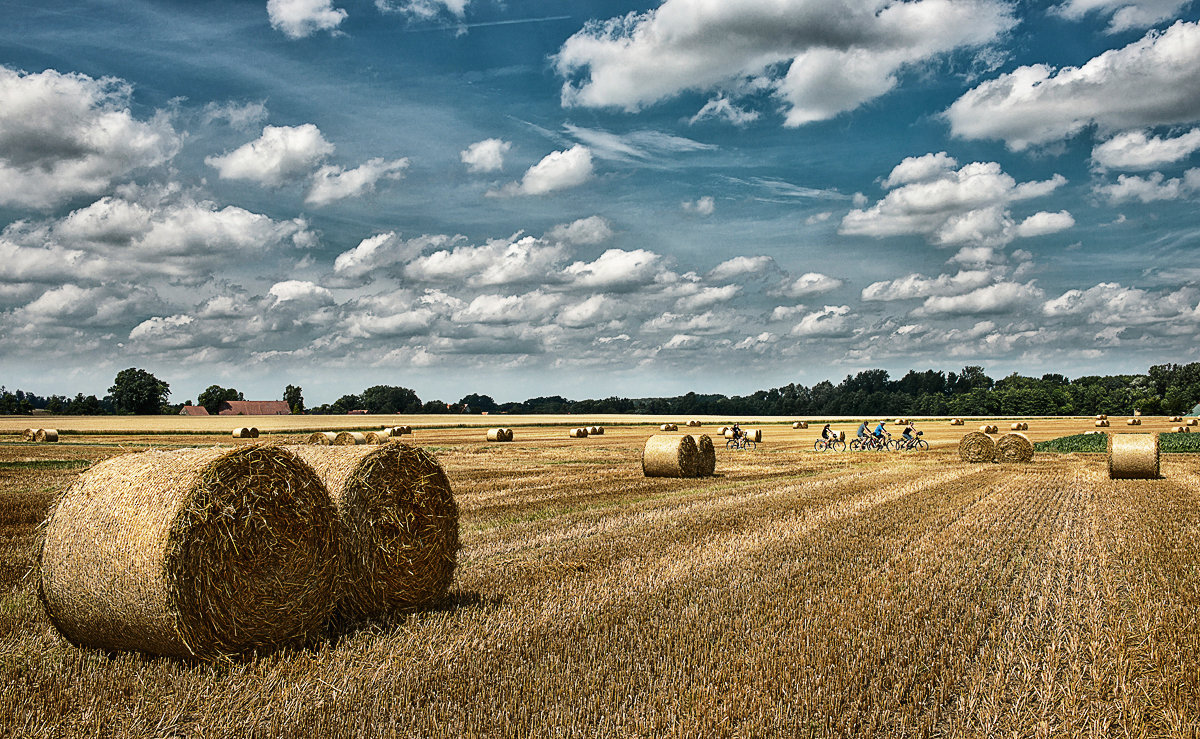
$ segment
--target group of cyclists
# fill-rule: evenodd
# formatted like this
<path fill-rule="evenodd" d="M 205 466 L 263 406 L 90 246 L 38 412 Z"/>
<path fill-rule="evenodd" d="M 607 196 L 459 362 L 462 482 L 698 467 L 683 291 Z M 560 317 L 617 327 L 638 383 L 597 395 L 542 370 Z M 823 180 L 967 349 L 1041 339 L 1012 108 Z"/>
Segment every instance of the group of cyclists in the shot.
<path fill-rule="evenodd" d="M 849 448 L 854 451 L 863 450 L 895 450 L 928 448 L 928 443 L 920 438 L 923 432 L 918 431 L 912 421 L 907 421 L 899 439 L 893 441 L 884 421 L 879 421 L 872 431 L 870 421 L 864 420 L 858 428 L 856 438 L 850 441 Z M 840 451 L 846 449 L 846 443 L 839 433 L 832 431 L 830 424 L 826 423 L 821 432 L 821 437 L 813 446 L 818 452 L 829 449 Z"/>

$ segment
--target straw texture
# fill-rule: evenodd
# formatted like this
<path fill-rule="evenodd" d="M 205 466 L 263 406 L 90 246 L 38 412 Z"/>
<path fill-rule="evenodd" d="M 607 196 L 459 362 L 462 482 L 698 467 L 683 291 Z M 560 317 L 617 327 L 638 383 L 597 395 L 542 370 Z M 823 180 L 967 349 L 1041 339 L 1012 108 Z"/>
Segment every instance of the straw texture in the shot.
<path fill-rule="evenodd" d="M 699 468 L 699 452 L 696 443 L 690 435 L 675 436 L 653 435 L 647 441 L 643 450 L 642 461 L 643 472 L 645 477 L 695 477 Z"/>
<path fill-rule="evenodd" d="M 995 442 L 995 458 L 997 462 L 1008 463 L 1025 463 L 1032 460 L 1034 453 L 1034 446 L 1027 436 L 1019 432 L 1006 434 Z"/>
<path fill-rule="evenodd" d="M 342 431 L 337 433 L 332 442 L 332 445 L 342 446 L 361 445 L 366 443 L 366 435 L 360 432 Z"/>
<path fill-rule="evenodd" d="M 25 428 L 22 433 L 22 438 L 24 441 L 31 442 L 35 441 L 35 437 L 38 429 L 29 428 Z"/>
<path fill-rule="evenodd" d="M 693 434 L 691 437 L 697 446 L 698 454 L 698 461 L 696 471 L 696 476 L 705 477 L 714 475 L 716 461 L 716 454 L 715 447 L 710 437 L 706 434 L 697 435 Z"/>
<path fill-rule="evenodd" d="M 963 461 L 972 463 L 989 462 L 995 460 L 995 442 L 983 431 L 967 433 L 959 442 L 959 456 Z"/>
<path fill-rule="evenodd" d="M 306 443 L 312 445 L 320 445 L 327 446 L 332 444 L 337 436 L 337 432 L 330 432 L 314 432 L 309 435 L 306 440 Z"/>
<path fill-rule="evenodd" d="M 758 443 L 762 443 L 763 433 L 761 429 L 747 429 L 743 431 L 745 436 L 748 440 Z"/>
<path fill-rule="evenodd" d="M 46 523 L 39 555 L 39 594 L 52 623 L 70 642 L 112 650 L 136 650 L 172 656 L 217 657 L 303 642 L 326 620 L 334 602 L 334 580 L 340 555 L 335 512 L 319 477 L 294 454 L 277 446 L 251 445 L 242 447 L 154 451 L 119 456 L 93 465 L 59 498 Z"/>
<path fill-rule="evenodd" d="M 340 577 L 336 621 L 354 622 L 364 619 L 382 618 L 442 600 L 453 577 L 459 545 L 458 511 L 449 482 L 439 462 L 427 451 L 397 441 L 375 447 L 353 448 L 288 447 L 311 466 L 327 487 L 341 527 L 345 565 Z"/>
<path fill-rule="evenodd" d="M 34 436 L 34 441 L 42 443 L 54 443 L 59 441 L 59 432 L 55 429 L 37 429 Z"/>
<path fill-rule="evenodd" d="M 1160 475 L 1160 452 L 1158 435 L 1150 433 L 1138 434 L 1121 433 L 1109 435 L 1107 449 L 1109 475 L 1111 479 L 1157 479 Z"/>

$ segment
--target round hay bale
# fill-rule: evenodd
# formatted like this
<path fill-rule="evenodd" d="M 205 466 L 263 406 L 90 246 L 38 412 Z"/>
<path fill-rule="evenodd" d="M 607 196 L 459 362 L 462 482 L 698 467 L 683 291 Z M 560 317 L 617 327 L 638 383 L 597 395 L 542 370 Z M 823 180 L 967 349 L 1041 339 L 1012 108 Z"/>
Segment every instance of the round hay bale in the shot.
<path fill-rule="evenodd" d="M 587 438 L 588 432 L 586 428 L 576 428 L 570 430 L 569 435 L 572 438 Z"/>
<path fill-rule="evenodd" d="M 37 429 L 29 428 L 25 428 L 22 433 L 22 440 L 29 442 L 35 441 L 36 437 Z"/>
<path fill-rule="evenodd" d="M 1099 414 L 1095 416 L 1096 421 L 1097 420 L 1107 420 L 1108 416 L 1105 414 Z"/>
<path fill-rule="evenodd" d="M 991 462 L 995 459 L 996 444 L 987 433 L 982 431 L 968 433 L 959 441 L 959 456 L 963 461 L 972 463 Z"/>
<path fill-rule="evenodd" d="M 701 477 L 713 476 L 716 463 L 716 456 L 715 447 L 710 437 L 704 433 L 700 435 L 691 435 L 691 437 L 696 444 L 698 452 L 698 459 L 696 471 L 696 476 Z"/>
<path fill-rule="evenodd" d="M 796 421 L 798 422 L 793 422 L 792 427 L 794 429 L 800 429 L 801 427 L 800 422 Z"/>
<path fill-rule="evenodd" d="M 488 429 L 486 436 L 488 441 L 502 442 L 507 442 L 512 440 L 511 430 L 504 428 Z"/>
<path fill-rule="evenodd" d="M 600 426 L 591 426 L 587 428 L 589 436 L 596 435 L 604 435 L 604 428 Z"/>
<path fill-rule="evenodd" d="M 695 477 L 699 469 L 700 455 L 696 443 L 690 435 L 675 436 L 653 435 L 646 442 L 642 457 L 643 474 L 647 477 Z"/>
<path fill-rule="evenodd" d="M 665 423 L 660 425 L 660 430 L 665 432 L 675 430 L 674 424 Z"/>
<path fill-rule="evenodd" d="M 690 420 L 686 422 L 686 426 L 690 428 L 701 427 L 701 422 L 697 420 Z"/>
<path fill-rule="evenodd" d="M 1131 418 L 1127 420 L 1127 425 L 1134 426 L 1141 425 L 1141 418 Z"/>
<path fill-rule="evenodd" d="M 514 438 L 514 431 L 510 428 L 505 428 L 505 441 L 511 442 Z"/>
<path fill-rule="evenodd" d="M 1150 433 L 1142 434 L 1113 434 L 1108 437 L 1107 451 L 1109 475 L 1111 479 L 1157 479 L 1160 475 L 1160 452 L 1158 435 Z"/>
<path fill-rule="evenodd" d="M 1196 426 L 1200 423 L 1200 419 L 1193 418 L 1189 418 L 1185 423 L 1186 426 Z"/>
<path fill-rule="evenodd" d="M 306 438 L 306 443 L 310 445 L 320 445 L 327 446 L 333 444 L 337 434 L 330 431 L 314 432 Z"/>
<path fill-rule="evenodd" d="M 964 421 L 959 418 L 954 418 L 950 420 L 949 424 L 953 426 L 960 426 L 964 425 Z"/>
<path fill-rule="evenodd" d="M 250 445 L 241 447 L 153 451 L 117 456 L 94 465 L 61 495 L 48 519 L 38 555 L 40 565 L 39 594 L 52 624 L 71 643 L 111 650 L 134 650 L 170 656 L 207 658 L 244 653 L 305 642 L 319 629 L 333 608 L 340 547 L 335 512 L 326 489 L 312 469 L 293 453 L 275 445 Z"/>
<path fill-rule="evenodd" d="M 761 443 L 763 434 L 762 429 L 746 429 L 744 432 L 745 437 L 750 441 Z"/>
<path fill-rule="evenodd" d="M 1015 422 L 1010 424 L 1010 431 L 1018 431 L 1022 430 L 1022 424 L 1019 422 Z"/>
<path fill-rule="evenodd" d="M 369 445 L 380 445 L 388 442 L 391 437 L 388 436 L 380 432 L 371 431 L 363 433 L 365 443 Z"/>
<path fill-rule="evenodd" d="M 1186 433 L 1190 430 L 1185 426 L 1174 426 L 1169 430 L 1173 433 Z"/>
<path fill-rule="evenodd" d="M 1032 460 L 1034 453 L 1033 443 L 1023 433 L 1008 433 L 995 442 L 995 458 L 997 462 L 1025 463 Z"/>
<path fill-rule="evenodd" d="M 250 427 L 251 438 L 255 438 L 255 439 L 259 438 L 260 433 L 258 427 Z"/>
<path fill-rule="evenodd" d="M 459 542 L 458 511 L 447 476 L 435 457 L 420 448 L 397 442 L 369 449 L 314 449 L 310 447 L 289 447 L 315 470 L 327 488 L 341 528 L 344 555 L 335 618 L 349 622 L 384 617 L 443 599 L 454 573 Z"/>
<path fill-rule="evenodd" d="M 734 438 L 734 430 L 731 428 L 725 428 L 722 433 L 725 438 L 730 439 Z"/>
<path fill-rule="evenodd" d="M 332 445 L 340 446 L 345 445 L 361 445 L 366 443 L 366 438 L 364 434 L 360 432 L 342 431 L 336 434 L 332 442 Z"/>
<path fill-rule="evenodd" d="M 59 441 L 59 432 L 55 429 L 36 429 L 34 440 L 40 443 L 55 443 Z"/>
<path fill-rule="evenodd" d="M 1094 422 L 1095 427 L 1109 427 L 1111 423 L 1107 420 L 1098 420 Z"/>
<path fill-rule="evenodd" d="M 251 431 L 248 427 L 239 427 L 232 430 L 232 434 L 233 438 L 246 439 L 252 438 Z"/>
<path fill-rule="evenodd" d="M 1182 417 L 1178 416 L 1172 416 L 1168 418 L 1168 421 L 1172 423 L 1179 423 L 1183 421 Z"/>

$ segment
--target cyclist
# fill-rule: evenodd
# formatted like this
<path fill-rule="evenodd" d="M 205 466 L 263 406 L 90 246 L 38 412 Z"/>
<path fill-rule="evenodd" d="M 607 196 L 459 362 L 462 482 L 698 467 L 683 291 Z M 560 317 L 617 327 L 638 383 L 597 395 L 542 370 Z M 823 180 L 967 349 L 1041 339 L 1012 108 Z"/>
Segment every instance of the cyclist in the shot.
<path fill-rule="evenodd" d="M 732 427 L 733 435 L 733 440 L 739 440 L 744 435 L 740 428 L 739 423 L 735 422 Z"/>
<path fill-rule="evenodd" d="M 909 420 L 902 433 L 902 439 L 905 446 L 911 447 L 916 438 L 916 431 L 913 422 Z"/>
<path fill-rule="evenodd" d="M 869 420 L 864 420 L 858 428 L 857 432 L 857 436 L 860 440 L 867 436 L 869 432 Z"/>
<path fill-rule="evenodd" d="M 821 432 L 821 438 L 828 442 L 833 441 L 837 436 L 831 431 L 830 424 L 826 423 L 823 428 Z"/>
<path fill-rule="evenodd" d="M 886 432 L 885 425 L 885 421 L 881 420 L 878 424 L 874 430 L 872 435 L 878 440 L 882 441 Z"/>

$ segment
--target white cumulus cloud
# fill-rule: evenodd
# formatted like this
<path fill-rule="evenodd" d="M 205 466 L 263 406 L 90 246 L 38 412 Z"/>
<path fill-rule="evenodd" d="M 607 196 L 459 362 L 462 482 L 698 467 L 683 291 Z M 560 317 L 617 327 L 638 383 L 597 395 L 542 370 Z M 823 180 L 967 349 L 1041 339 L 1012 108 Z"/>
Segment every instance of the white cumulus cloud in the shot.
<path fill-rule="evenodd" d="M 310 189 L 304 201 L 310 205 L 319 206 L 347 198 L 356 197 L 374 190 L 376 184 L 382 179 L 398 180 L 402 178 L 409 165 L 409 160 L 405 158 L 387 161 L 382 158 L 373 158 L 358 167 L 350 170 L 345 170 L 341 167 L 332 165 L 323 166 L 313 175 Z"/>
<path fill-rule="evenodd" d="M 492 194 L 523 195 L 542 195 L 579 186 L 592 178 L 594 172 L 592 155 L 588 146 L 576 145 L 567 150 L 552 152 L 527 170 L 521 181 L 511 183 L 498 193 Z"/>
<path fill-rule="evenodd" d="M 331 0 L 268 0 L 267 5 L 268 18 L 272 27 L 294 40 L 310 36 L 320 31 L 334 31 L 348 15 L 346 11 L 332 6 Z"/>
<path fill-rule="evenodd" d="M 1144 28 L 1173 17 L 1187 4 L 1189 0 L 1067 0 L 1051 10 L 1071 20 L 1080 20 L 1090 14 L 1110 16 L 1109 32 L 1114 33 L 1131 29 Z"/>
<path fill-rule="evenodd" d="M 470 144 L 467 149 L 460 152 L 460 158 L 470 172 L 488 172 L 497 171 L 503 168 L 504 157 L 511 147 L 511 143 L 497 138 L 490 138 Z"/>
<path fill-rule="evenodd" d="M 265 126 L 259 138 L 223 155 L 206 157 L 205 163 L 217 169 L 221 179 L 238 179 L 254 181 L 267 186 L 281 186 L 287 182 L 307 175 L 316 164 L 334 151 L 334 146 L 325 140 L 319 129 L 313 124 L 303 124 L 299 126 Z"/>
<path fill-rule="evenodd" d="M 1093 148 L 1092 159 L 1100 169 L 1148 170 L 1181 161 L 1200 149 L 1200 128 L 1195 128 L 1178 136 L 1168 137 L 1149 136 L 1145 131 L 1130 131 L 1119 134 Z"/>

